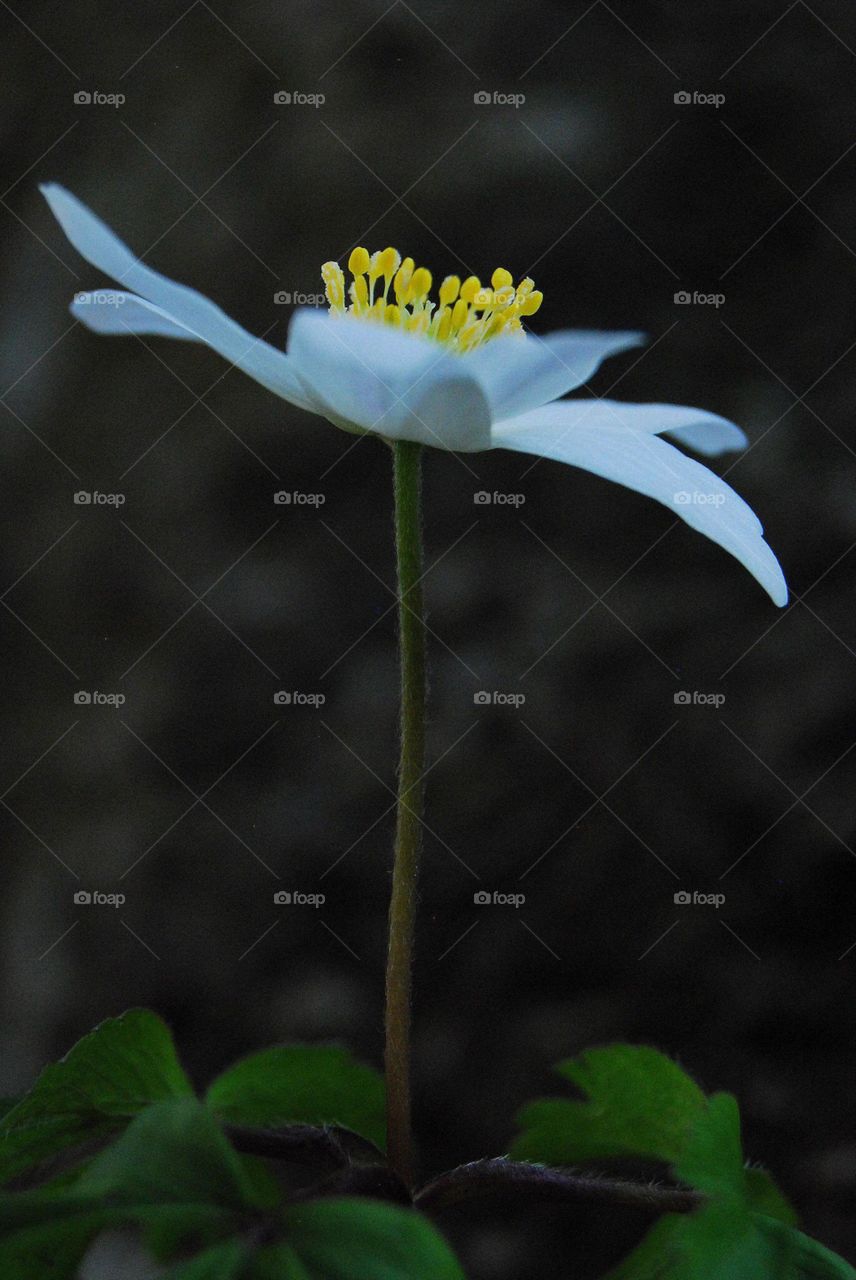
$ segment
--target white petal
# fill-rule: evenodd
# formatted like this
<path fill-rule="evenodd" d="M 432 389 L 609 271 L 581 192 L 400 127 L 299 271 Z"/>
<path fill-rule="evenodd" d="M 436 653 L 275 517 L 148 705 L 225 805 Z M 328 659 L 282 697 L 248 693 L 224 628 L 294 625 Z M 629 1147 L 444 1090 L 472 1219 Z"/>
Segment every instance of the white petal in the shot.
<path fill-rule="evenodd" d="M 195 290 L 172 281 L 147 267 L 120 241 L 110 229 L 73 195 L 57 184 L 47 184 L 40 188 L 70 242 L 87 261 L 162 311 L 163 317 L 211 348 L 274 393 L 304 408 L 314 408 L 301 387 L 285 354 L 262 340 L 254 337 L 228 317 L 221 309 Z"/>
<path fill-rule="evenodd" d="M 555 331 L 542 338 L 529 334 L 499 336 L 463 356 L 468 372 L 479 381 L 486 393 L 494 422 L 511 417 L 557 399 L 586 382 L 606 358 L 642 344 L 645 335 L 635 332 L 567 331 Z"/>
<path fill-rule="evenodd" d="M 578 409 L 589 402 L 566 402 L 549 405 L 494 427 L 493 446 L 525 452 L 565 462 L 621 484 L 662 502 L 691 526 L 730 552 L 749 570 L 779 606 L 787 603 L 787 589 L 779 563 L 763 539 L 763 528 L 752 510 L 722 479 L 651 432 L 634 430 L 621 423 L 583 419 Z"/>
<path fill-rule="evenodd" d="M 466 452 L 490 448 L 490 414 L 487 401 L 476 381 L 467 375 L 466 362 L 431 339 L 409 333 L 369 320 L 302 309 L 293 315 L 288 335 L 288 356 L 306 388 L 334 421 L 348 422 L 389 438 L 413 440 L 435 447 Z"/>
<path fill-rule="evenodd" d="M 606 425 L 621 426 L 651 434 L 667 434 L 680 443 L 706 456 L 712 456 L 746 447 L 748 441 L 743 431 L 729 420 L 707 411 L 690 407 L 667 404 L 635 404 L 603 399 L 592 399 L 567 401 L 562 404 L 560 420 L 562 428 L 567 429 L 579 423 L 591 426 Z"/>
<path fill-rule="evenodd" d="M 101 334 L 143 334 L 195 341 L 199 340 L 197 335 L 179 324 L 163 310 L 132 294 L 119 291 L 103 290 L 77 293 L 69 309 L 74 317 L 92 331 Z"/>
<path fill-rule="evenodd" d="M 740 427 L 726 419 L 710 414 L 704 414 L 693 409 L 692 414 L 699 419 L 682 427 L 664 429 L 663 433 L 682 444 L 705 457 L 715 457 L 728 452 L 738 451 L 746 448 L 749 442 L 745 433 Z"/>

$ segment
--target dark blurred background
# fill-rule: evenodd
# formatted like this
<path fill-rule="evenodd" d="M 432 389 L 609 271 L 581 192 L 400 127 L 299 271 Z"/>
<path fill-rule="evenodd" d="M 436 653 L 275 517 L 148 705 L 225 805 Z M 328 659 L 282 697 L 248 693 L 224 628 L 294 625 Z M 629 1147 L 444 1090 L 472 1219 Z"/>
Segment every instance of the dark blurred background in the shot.
<path fill-rule="evenodd" d="M 767 4 L 429 2 L 57 4 L 2 5 L 2 621 L 3 1093 L 14 1093 L 96 1022 L 133 1004 L 151 1005 L 171 1022 L 192 1075 L 202 1084 L 235 1057 L 275 1041 L 339 1039 L 379 1066 L 397 696 L 389 452 L 287 406 L 200 347 L 93 337 L 67 315 L 72 292 L 104 283 L 63 240 L 36 187 L 59 179 L 95 208 L 153 266 L 203 290 L 250 330 L 283 344 L 291 308 L 274 299 L 320 292 L 319 264 L 357 244 L 395 245 L 435 271 L 532 273 L 546 300 L 532 327 L 644 328 L 649 348 L 609 362 L 591 384 L 598 395 L 703 405 L 743 424 L 753 447 L 715 463 L 761 515 L 794 594 L 780 613 L 736 562 L 650 501 L 566 467 L 506 453 L 426 457 L 426 529 L 431 640 L 431 760 L 417 978 L 417 1122 L 425 1174 L 507 1147 L 518 1105 L 559 1085 L 548 1065 L 589 1045 L 625 1038 L 672 1053 L 708 1087 L 733 1090 L 742 1102 L 747 1153 L 773 1170 L 813 1234 L 853 1258 L 856 1130 L 851 1102 L 856 1022 L 854 623 L 856 328 L 856 14 L 845 0 Z M 566 1276 L 599 1275 L 645 1228 L 632 1214 L 559 1209 L 449 1216 L 447 1230 L 478 1280 L 540 1277 L 558 1249 Z M 323 908 L 274 905 L 280 889 L 326 895 Z M 483 890 L 525 894 L 521 907 L 474 904 Z M 121 907 L 75 904 L 79 890 L 126 895 Z M 676 904 L 678 892 L 724 893 L 721 906 Z M 522 495 L 523 505 L 474 504 L 476 490 Z M 125 695 L 123 706 L 74 703 L 78 691 Z M 74 503 L 77 491 L 124 495 L 124 505 Z M 326 698 L 280 705 L 277 690 Z M 277 506 L 278 490 L 321 497 Z M 721 298 L 675 304 L 677 291 Z"/>

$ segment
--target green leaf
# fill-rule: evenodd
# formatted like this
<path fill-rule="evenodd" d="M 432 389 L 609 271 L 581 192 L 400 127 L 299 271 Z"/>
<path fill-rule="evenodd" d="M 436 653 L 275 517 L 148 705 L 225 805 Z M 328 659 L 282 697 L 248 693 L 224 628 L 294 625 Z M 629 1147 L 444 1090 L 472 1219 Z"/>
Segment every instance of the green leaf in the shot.
<path fill-rule="evenodd" d="M 237 1280 L 247 1274 L 247 1267 L 251 1254 L 246 1245 L 240 1240 L 235 1239 L 224 1242 L 204 1251 L 188 1262 L 172 1267 L 159 1274 L 159 1280 Z"/>
<path fill-rule="evenodd" d="M 464 1280 L 463 1272 L 446 1242 L 424 1217 L 412 1210 L 366 1199 L 322 1199 L 289 1208 L 283 1214 L 288 1244 L 261 1251 L 253 1275 L 260 1280 Z"/>
<path fill-rule="evenodd" d="M 745 1181 L 748 1203 L 755 1212 L 780 1221 L 790 1226 L 797 1226 L 797 1215 L 792 1207 L 767 1171 L 758 1167 L 747 1167 L 745 1171 Z"/>
<path fill-rule="evenodd" d="M 524 1131 L 514 1142 L 510 1153 L 516 1158 L 558 1164 L 617 1156 L 645 1156 L 674 1163 L 683 1151 L 687 1132 L 706 1108 L 706 1099 L 694 1081 L 666 1056 L 651 1048 L 627 1045 L 618 1045 L 586 1051 L 578 1059 L 563 1061 L 555 1071 L 576 1085 L 589 1099 L 588 1103 L 559 1099 L 541 1099 L 526 1106 L 517 1118 Z"/>
<path fill-rule="evenodd" d="M 585 1053 L 579 1060 L 562 1063 L 558 1071 L 582 1090 L 587 1101 L 541 1100 L 523 1109 L 520 1120 L 524 1130 L 511 1149 L 516 1157 L 556 1163 L 573 1163 L 590 1158 L 635 1157 L 667 1162 L 678 1180 L 703 1192 L 706 1198 L 696 1212 L 661 1217 L 636 1250 L 611 1274 L 610 1280 L 856 1280 L 856 1272 L 846 1262 L 794 1229 L 795 1214 L 767 1173 L 745 1167 L 737 1102 L 731 1095 L 720 1093 L 707 1097 L 679 1067 L 652 1049 L 620 1045 Z"/>
<path fill-rule="evenodd" d="M 702 1108 L 688 1128 L 678 1158 L 672 1160 L 675 1173 L 680 1180 L 712 1195 L 730 1196 L 743 1203 L 746 1197 L 746 1182 L 741 1139 L 739 1110 L 736 1100 L 730 1094 L 718 1093 L 705 1100 Z"/>
<path fill-rule="evenodd" d="M 45 1068 L 29 1093 L 0 1119 L 0 1186 L 64 1149 L 112 1132 L 154 1100 L 192 1094 L 192 1089 L 178 1061 L 170 1032 L 163 1022 L 148 1010 L 137 1009 L 103 1023 L 77 1043 L 62 1060 Z"/>
<path fill-rule="evenodd" d="M 746 1212 L 738 1207 L 713 1202 L 691 1215 L 667 1215 L 655 1225 L 638 1248 L 609 1276 L 607 1280 L 856 1280 L 856 1271 L 842 1259 L 814 1241 L 779 1221 Z"/>
<path fill-rule="evenodd" d="M 92 1239 L 102 1227 L 102 1215 L 100 1210 L 94 1210 L 88 1215 L 83 1212 L 75 1221 L 62 1217 L 7 1234 L 4 1226 L 0 1232 L 0 1272 L 5 1280 L 63 1280 L 77 1275 L 77 1269 Z"/>
<path fill-rule="evenodd" d="M 763 1218 L 759 1216 L 756 1220 L 760 1231 L 787 1256 L 791 1271 L 786 1273 L 787 1280 L 831 1280 L 856 1280 L 856 1270 L 850 1264 L 815 1240 L 773 1218 Z"/>
<path fill-rule="evenodd" d="M 227 1237 L 259 1215 L 258 1187 L 206 1108 L 194 1098 L 180 1098 L 154 1104 L 134 1119 L 113 1146 L 101 1153 L 71 1185 L 14 1194 L 0 1194 L 0 1275 L 21 1280 L 41 1280 L 45 1258 L 57 1258 L 53 1271 L 43 1272 L 53 1280 L 73 1276 L 82 1253 L 94 1236 L 107 1227 L 138 1225 L 156 1257 L 168 1256 L 183 1244 L 208 1245 Z"/>
<path fill-rule="evenodd" d="M 289 1245 L 279 1244 L 264 1249 L 260 1252 L 250 1273 L 252 1280 L 316 1280 L 315 1273 L 308 1271 L 295 1251 Z"/>
<path fill-rule="evenodd" d="M 206 1108 L 193 1097 L 159 1102 L 149 1107 L 134 1120 L 116 1142 L 95 1159 L 75 1185 L 75 1194 L 112 1197 L 122 1203 L 145 1204 L 202 1203 L 236 1210 L 254 1205 L 256 1190 L 241 1161 Z"/>
<path fill-rule="evenodd" d="M 294 1045 L 269 1049 L 248 1057 L 229 1068 L 213 1082 L 208 1091 L 206 1102 L 222 1120 L 229 1123 L 274 1127 L 289 1124 L 334 1125 L 350 1130 L 371 1142 L 380 1150 L 385 1149 L 385 1103 L 383 1078 L 376 1070 L 359 1063 L 343 1048 Z"/>
<path fill-rule="evenodd" d="M 711 1203 L 692 1215 L 668 1215 L 659 1220 L 634 1252 L 609 1275 L 608 1280 L 742 1280 L 783 1280 L 775 1258 L 770 1256 L 747 1214 L 732 1205 Z"/>

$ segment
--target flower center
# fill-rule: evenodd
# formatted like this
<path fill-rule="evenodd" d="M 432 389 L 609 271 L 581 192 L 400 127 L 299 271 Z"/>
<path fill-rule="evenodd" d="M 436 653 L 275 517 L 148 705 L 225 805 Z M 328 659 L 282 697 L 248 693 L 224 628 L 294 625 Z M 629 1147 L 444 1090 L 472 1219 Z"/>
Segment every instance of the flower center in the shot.
<path fill-rule="evenodd" d="M 499 334 L 523 332 L 521 318 L 536 314 L 544 295 L 535 289 L 532 278 L 524 278 L 515 288 L 511 272 L 498 267 L 491 276 L 490 286 L 483 286 L 478 277 L 470 276 L 463 281 L 457 276 L 447 276 L 440 285 L 439 302 L 431 301 L 432 275 L 425 267 L 416 268 L 412 257 L 404 258 L 392 247 L 371 254 L 361 246 L 351 252 L 347 265 L 353 279 L 346 293 L 344 273 L 336 261 L 325 262 L 321 269 L 331 314 L 348 314 L 433 338 L 459 352 L 470 351 Z"/>

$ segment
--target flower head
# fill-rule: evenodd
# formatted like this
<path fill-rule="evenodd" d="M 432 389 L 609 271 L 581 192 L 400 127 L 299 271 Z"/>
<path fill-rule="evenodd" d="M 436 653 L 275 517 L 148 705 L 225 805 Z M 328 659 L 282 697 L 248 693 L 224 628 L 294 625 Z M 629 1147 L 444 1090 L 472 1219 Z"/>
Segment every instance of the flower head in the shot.
<path fill-rule="evenodd" d="M 70 307 L 76 318 L 98 333 L 149 334 L 202 342 L 280 397 L 347 430 L 465 452 L 504 448 L 568 463 L 652 497 L 735 556 L 781 606 L 788 600 L 783 573 L 752 510 L 720 477 L 663 439 L 665 435 L 707 457 L 746 446 L 746 436 L 734 423 L 706 411 L 676 405 L 623 403 L 599 398 L 568 400 L 560 398 L 586 383 L 604 359 L 641 344 L 640 333 L 561 330 L 539 338 L 524 330 L 523 321 L 537 311 L 542 297 L 528 277 L 517 284 L 504 267 L 492 273 L 489 289 L 475 277 L 446 276 L 432 301 L 432 275 L 390 248 L 372 254 L 360 247 L 349 256 L 350 286 L 337 262 L 322 267 L 330 312 L 300 309 L 291 318 L 286 353 L 249 334 L 200 293 L 164 277 L 141 262 L 98 217 L 60 185 L 49 184 L 42 191 L 69 240 L 88 262 L 127 288 L 112 296 L 123 305 L 97 306 L 80 293 Z"/>
<path fill-rule="evenodd" d="M 462 280 L 456 275 L 447 276 L 440 285 L 437 304 L 431 299 L 432 275 L 425 267 L 416 268 L 413 258 L 402 258 L 397 250 L 390 247 L 370 254 L 364 247 L 356 247 L 349 256 L 348 268 L 353 278 L 346 295 L 344 274 L 337 261 L 326 262 L 321 269 L 331 313 L 376 321 L 410 333 L 432 338 L 457 352 L 468 352 L 501 334 L 524 334 L 522 319 L 537 313 L 544 295 L 534 289 L 534 281 L 527 276 L 515 288 L 512 275 L 506 268 L 496 268 L 487 287 L 475 275 Z"/>

